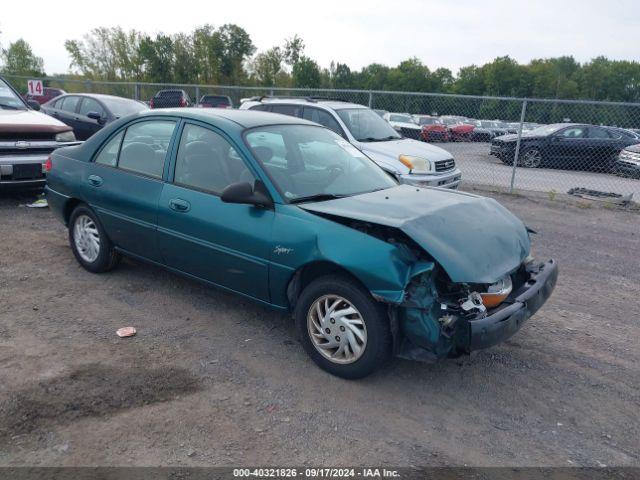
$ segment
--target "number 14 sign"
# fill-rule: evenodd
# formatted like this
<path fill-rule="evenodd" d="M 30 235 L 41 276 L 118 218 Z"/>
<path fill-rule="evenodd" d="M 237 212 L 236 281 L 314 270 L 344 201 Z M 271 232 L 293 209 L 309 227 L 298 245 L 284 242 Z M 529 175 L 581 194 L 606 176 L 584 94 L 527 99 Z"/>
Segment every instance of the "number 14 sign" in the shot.
<path fill-rule="evenodd" d="M 42 96 L 43 94 L 43 88 L 42 81 L 40 80 L 28 80 L 28 94 L 34 96 Z"/>

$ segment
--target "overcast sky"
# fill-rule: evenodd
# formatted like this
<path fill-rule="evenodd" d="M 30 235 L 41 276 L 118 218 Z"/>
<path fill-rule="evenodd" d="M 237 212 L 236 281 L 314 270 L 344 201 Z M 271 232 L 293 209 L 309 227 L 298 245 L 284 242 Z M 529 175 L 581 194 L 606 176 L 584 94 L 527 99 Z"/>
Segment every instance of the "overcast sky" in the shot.
<path fill-rule="evenodd" d="M 44 58 L 47 74 L 68 71 L 69 60 L 64 47 L 64 40 L 80 38 L 93 27 L 116 26 L 153 33 L 161 31 L 166 33 L 189 32 L 196 26 L 208 23 L 218 26 L 227 23 L 235 23 L 246 29 L 259 51 L 282 43 L 284 39 L 297 33 L 305 40 L 307 54 L 326 67 L 334 59 L 357 69 L 374 61 L 392 66 L 409 57 L 416 56 L 431 68 L 446 67 L 456 73 L 460 66 L 485 63 L 498 56 L 508 55 L 523 63 L 535 58 L 572 54 L 580 62 L 601 55 L 616 59 L 640 60 L 640 0 L 379 0 L 351 1 L 347 0 L 297 1 L 259 0 L 203 1 L 189 0 L 171 1 L 113 0 L 98 2 L 68 0 L 55 3 L 31 0 L 26 4 L 5 0 L 0 8 L 0 44 L 5 45 L 22 37 L 30 43 L 36 54 Z"/>

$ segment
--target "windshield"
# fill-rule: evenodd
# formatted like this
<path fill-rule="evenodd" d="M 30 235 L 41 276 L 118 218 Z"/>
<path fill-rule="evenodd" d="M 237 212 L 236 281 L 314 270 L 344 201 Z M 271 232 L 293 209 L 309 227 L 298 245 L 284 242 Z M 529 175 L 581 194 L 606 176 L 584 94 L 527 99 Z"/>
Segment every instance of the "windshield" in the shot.
<path fill-rule="evenodd" d="M 393 122 L 410 123 L 414 123 L 412 119 L 409 115 L 405 115 L 391 114 L 389 120 Z"/>
<path fill-rule="evenodd" d="M 419 125 L 428 125 L 437 124 L 440 122 L 436 119 L 431 117 L 420 117 L 419 120 Z"/>
<path fill-rule="evenodd" d="M 149 109 L 146 105 L 138 101 L 121 98 L 101 98 L 102 101 L 117 119 L 132 114 Z"/>
<path fill-rule="evenodd" d="M 365 108 L 355 108 L 353 109 L 342 109 L 336 110 L 338 115 L 355 139 L 362 142 L 381 141 L 402 138 L 389 124 L 372 110 Z"/>
<path fill-rule="evenodd" d="M 7 109 L 14 109 L 25 110 L 26 106 L 22 100 L 8 85 L 4 80 L 0 79 L 0 108 Z"/>
<path fill-rule="evenodd" d="M 395 186 L 396 182 L 372 161 L 344 139 L 330 130 L 317 126 L 288 124 L 257 127 L 247 131 L 245 141 L 285 199 L 290 202 L 356 195 Z"/>
<path fill-rule="evenodd" d="M 209 95 L 206 95 L 201 98 L 201 103 L 205 103 L 210 104 L 214 106 L 218 106 L 223 105 L 227 106 L 231 105 L 229 97 Z"/>

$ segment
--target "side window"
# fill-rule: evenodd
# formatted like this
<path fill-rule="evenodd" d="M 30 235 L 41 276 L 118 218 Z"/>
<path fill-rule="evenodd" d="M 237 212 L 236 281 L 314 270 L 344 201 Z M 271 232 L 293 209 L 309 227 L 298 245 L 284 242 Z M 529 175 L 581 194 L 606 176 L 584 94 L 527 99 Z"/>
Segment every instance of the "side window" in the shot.
<path fill-rule="evenodd" d="M 584 138 L 586 137 L 585 132 L 586 128 L 584 127 L 569 127 L 559 133 L 559 136 L 561 136 L 565 138 Z"/>
<path fill-rule="evenodd" d="M 58 106 L 58 108 L 60 108 L 65 111 L 74 113 L 80 100 L 80 97 L 76 96 L 67 96 L 69 97 L 65 97 L 62 101 L 62 106 Z"/>
<path fill-rule="evenodd" d="M 84 97 L 80 107 L 79 114 L 85 116 L 90 112 L 98 112 L 101 116 L 105 116 L 104 110 L 100 104 L 95 100 L 91 98 Z"/>
<path fill-rule="evenodd" d="M 589 138 L 596 139 L 611 139 L 611 136 L 608 131 L 602 128 L 594 127 L 590 127 L 589 130 Z"/>
<path fill-rule="evenodd" d="M 310 121 L 317 123 L 323 126 L 332 130 L 338 134 L 342 136 L 344 135 L 342 129 L 335 119 L 327 112 L 323 110 L 317 108 L 309 107 L 304 107 L 304 113 L 303 118 Z"/>
<path fill-rule="evenodd" d="M 218 194 L 228 185 L 239 182 L 248 182 L 253 183 L 255 179 L 234 147 L 220 135 L 206 128 L 191 124 L 186 124 L 183 130 L 178 150 L 175 169 L 174 184 Z"/>
<path fill-rule="evenodd" d="M 136 123 L 127 128 L 123 141 L 118 164 L 119 168 L 139 173 L 155 178 L 161 178 L 163 171 L 166 154 L 176 123 L 172 121 L 162 120 L 150 120 Z"/>
<path fill-rule="evenodd" d="M 251 110 L 263 111 L 267 111 L 267 105 L 263 104 L 257 104 L 259 105 L 255 105 L 249 108 Z"/>
<path fill-rule="evenodd" d="M 282 105 L 278 104 L 276 105 L 271 105 L 271 112 L 276 113 L 282 114 L 290 116 L 299 117 L 301 116 L 302 107 L 298 105 Z"/>
<path fill-rule="evenodd" d="M 120 132 L 107 142 L 102 149 L 95 159 L 95 163 L 103 164 L 114 167 L 117 165 L 117 159 L 120 146 L 124 133 Z"/>

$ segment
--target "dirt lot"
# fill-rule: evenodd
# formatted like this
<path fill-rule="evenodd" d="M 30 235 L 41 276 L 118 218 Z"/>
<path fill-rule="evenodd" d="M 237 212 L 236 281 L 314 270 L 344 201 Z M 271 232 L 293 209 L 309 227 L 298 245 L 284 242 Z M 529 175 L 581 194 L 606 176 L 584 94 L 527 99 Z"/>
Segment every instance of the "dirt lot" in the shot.
<path fill-rule="evenodd" d="M 125 261 L 111 274 L 93 275 L 81 269 L 70 252 L 64 228 L 47 211 L 24 208 L 25 198 L 3 195 L 0 199 L 0 465 L 363 465 L 547 465 L 640 465 L 640 389 L 640 270 L 638 263 L 640 214 L 597 208 L 579 208 L 548 201 L 503 196 L 498 199 L 539 232 L 533 241 L 537 255 L 558 259 L 562 273 L 555 293 L 547 305 L 504 345 L 464 358 L 429 365 L 396 360 L 379 373 L 363 381 L 349 382 L 326 375 L 307 358 L 296 339 L 290 318 L 139 262 Z M 137 326 L 138 335 L 130 339 L 117 339 L 115 329 L 127 325 Z"/>

